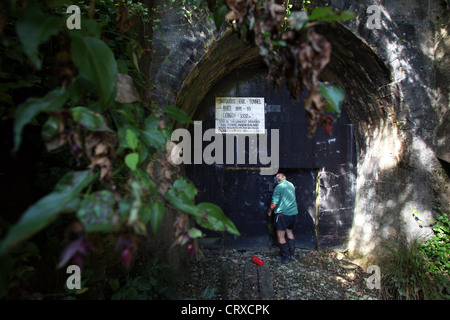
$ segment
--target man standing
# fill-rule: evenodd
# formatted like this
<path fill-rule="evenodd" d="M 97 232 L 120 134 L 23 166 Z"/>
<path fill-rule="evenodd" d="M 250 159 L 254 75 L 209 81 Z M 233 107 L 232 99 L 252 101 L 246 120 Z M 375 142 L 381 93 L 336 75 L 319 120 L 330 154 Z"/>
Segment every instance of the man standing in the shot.
<path fill-rule="evenodd" d="M 279 172 L 276 176 L 277 183 L 278 183 L 274 190 L 270 207 L 267 213 L 270 217 L 274 211 L 275 215 L 274 220 L 274 225 L 277 231 L 277 236 L 279 247 L 281 252 L 281 256 L 275 258 L 282 263 L 286 263 L 293 259 L 294 259 L 295 239 L 293 232 L 295 225 L 296 216 L 298 212 L 294 185 L 291 182 L 287 181 L 285 175 Z"/>

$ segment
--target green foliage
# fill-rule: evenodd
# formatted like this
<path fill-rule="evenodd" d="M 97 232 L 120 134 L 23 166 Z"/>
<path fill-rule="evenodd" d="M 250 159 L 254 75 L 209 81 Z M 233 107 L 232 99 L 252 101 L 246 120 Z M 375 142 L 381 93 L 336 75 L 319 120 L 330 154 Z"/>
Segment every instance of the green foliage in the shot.
<path fill-rule="evenodd" d="M 339 12 L 331 7 L 318 7 L 309 12 L 307 10 L 293 11 L 289 1 L 282 2 L 272 1 L 255 1 L 219 0 L 207 2 L 213 14 L 215 25 L 219 27 L 228 19 L 241 37 L 258 47 L 259 54 L 268 68 L 268 80 L 274 84 L 276 90 L 285 82 L 292 98 L 299 99 L 301 93 L 307 91 L 308 95 L 304 100 L 304 107 L 308 121 L 308 136 L 312 138 L 318 125 L 322 126 L 330 135 L 332 131 L 333 117 L 325 113 L 325 111 L 331 112 L 339 116 L 342 103 L 345 97 L 344 91 L 336 85 L 324 84 L 319 81 L 321 71 L 330 62 L 331 44 L 322 36 L 315 32 L 314 27 L 319 24 L 341 21 L 347 21 L 355 17 L 355 13 L 348 11 Z M 309 9 L 310 1 L 302 1 L 302 8 Z"/>
<path fill-rule="evenodd" d="M 163 112 L 167 114 L 170 118 L 175 120 L 179 122 L 180 124 L 184 124 L 190 122 L 191 122 L 190 118 L 187 114 L 187 113 L 180 109 L 172 106 L 167 106 L 163 108 Z"/>
<path fill-rule="evenodd" d="M 158 115 L 148 114 L 143 122 L 136 114 L 148 113 L 143 105 L 133 103 L 133 109 L 140 108 L 138 112 L 111 102 L 116 89 L 117 63 L 112 49 L 101 38 L 101 25 L 84 21 L 88 26 L 88 32 L 96 36 L 86 35 L 83 30 L 71 30 L 70 35 L 70 56 L 79 74 L 68 88 L 54 89 L 42 98 L 30 98 L 17 109 L 15 116 L 15 150 L 19 149 L 23 128 L 39 114 L 44 112 L 48 114 L 62 110 L 68 101 L 77 102 L 82 95 L 79 91 L 95 93 L 102 107 L 98 109 L 95 97 L 86 105 L 69 108 L 73 121 L 89 131 L 98 132 L 115 132 L 107 126 L 109 113 L 100 114 L 106 110 L 119 113 L 120 118 L 112 117 L 119 136 L 124 132 L 123 146 L 134 151 L 126 154 L 122 161 L 131 172 L 136 172 L 139 165 L 149 158 L 149 154 L 143 150 L 164 150 L 166 141 L 170 134 L 170 129 L 160 129 Z M 35 63 L 38 46 L 60 31 L 55 21 L 62 18 L 55 18 L 38 7 L 30 7 L 21 11 L 17 26 L 19 38 L 23 38 L 24 52 Z M 77 215 L 84 223 L 87 231 L 108 230 L 112 227 L 108 224 L 115 206 L 115 199 L 110 190 L 98 190 L 84 196 Z M 141 171 L 137 174 L 132 176 L 130 184 L 121 187 L 129 190 L 132 199 L 128 224 L 132 225 L 137 222 L 144 206 L 142 198 L 149 196 L 155 200 L 154 205 L 149 204 L 152 209 L 150 214 L 154 232 L 156 233 L 163 213 L 161 200 L 156 200 L 158 196 L 154 182 Z M 186 209 L 190 214 L 201 215 L 199 209 L 192 210 L 188 207 L 193 204 L 194 188 L 192 184 L 180 194 L 176 194 L 180 188 L 180 181 L 187 184 L 186 180 L 178 180 L 167 194 L 174 194 L 173 202 L 178 209 Z M 167 106 L 161 110 L 169 117 L 181 123 L 190 121 L 186 113 L 174 107 Z M 59 133 L 57 127 L 62 123 L 58 121 L 59 117 L 50 117 L 44 128 L 43 135 L 49 137 Z M 21 238 L 25 239 L 42 228 L 47 220 L 45 215 L 39 223 L 27 224 L 27 232 L 22 234 Z M 59 193 L 52 193 L 47 197 L 53 201 L 53 209 L 46 214 L 52 216 L 63 208 L 66 198 L 57 203 L 53 198 L 60 197 Z M 42 217 L 34 212 L 47 203 L 46 197 L 28 210 L 33 214 L 24 215 L 24 221 L 28 222 L 28 216 Z M 27 34 L 23 30 L 34 30 L 32 42 L 26 41 Z M 76 193 L 69 193 L 72 197 L 77 196 L 83 189 L 75 188 Z M 131 59 L 136 67 L 135 54 L 131 52 Z M 89 82 L 80 87 L 81 77 Z M 126 196 L 121 203 L 122 208 L 126 208 Z M 91 221 L 102 220 L 101 226 Z M 119 52 L 120 60 L 127 60 L 123 55 Z M 4 251 L 11 245 L 3 243 Z M 9 240 L 13 245 L 18 241 Z M 28 230 L 34 226 L 40 226 L 32 230 Z M 15 232 L 16 238 L 21 232 Z M 138 230 L 144 230 L 141 225 Z M 183 201 L 190 202 L 185 205 Z M 188 197 L 182 197 L 188 193 Z"/>
<path fill-rule="evenodd" d="M 171 136 L 174 121 L 184 125 L 191 121 L 187 114 L 173 106 L 158 106 L 149 101 L 147 93 L 153 88 L 146 75 L 141 71 L 140 60 L 150 49 L 136 39 L 138 35 L 132 28 L 130 17 L 138 18 L 145 22 L 149 21 L 148 10 L 139 3 L 128 1 L 69 1 L 81 7 L 81 29 L 67 30 L 66 2 L 28 1 L 28 6 L 20 7 L 17 1 L 4 1 L 0 3 L 1 32 L 0 59 L 0 121 L 13 122 L 13 152 L 17 153 L 30 146 L 22 141 L 40 139 L 47 152 L 39 165 L 54 175 L 44 183 L 60 180 L 55 186 L 46 190 L 43 197 L 28 206 L 16 223 L 2 232 L 0 246 L 0 268 L 15 276 L 0 279 L 2 295 L 12 288 L 5 281 L 16 281 L 31 269 L 25 263 L 20 249 L 32 242 L 36 235 L 51 227 L 65 227 L 64 232 L 58 231 L 61 237 L 52 254 L 61 258 L 56 265 L 61 268 L 72 259 L 81 259 L 87 256 L 91 237 L 115 238 L 122 262 L 128 267 L 137 251 L 136 238 L 148 236 L 146 227 L 156 236 L 167 209 L 175 210 L 179 216 L 175 224 L 175 244 L 187 245 L 187 249 L 192 253 L 192 240 L 202 236 L 202 232 L 189 224 L 191 219 L 204 228 L 239 235 L 239 231 L 218 206 L 211 203 L 195 203 L 196 189 L 191 181 L 177 176 L 177 170 L 165 159 L 166 143 Z M 158 298 L 165 295 L 166 283 L 158 280 L 157 274 L 164 274 L 164 267 L 153 261 L 144 274 L 126 276 L 124 283 L 112 281 L 111 286 L 115 292 L 114 298 Z M 343 21 L 350 18 L 349 13 L 338 14 L 328 9 L 315 9 L 308 18 L 293 13 L 291 30 L 298 31 L 307 27 L 312 20 Z M 268 58 L 271 49 L 271 63 L 280 62 L 276 55 L 278 51 L 290 47 L 287 40 L 265 30 L 259 35 Z M 343 94 L 339 88 L 323 83 L 319 88 L 332 111 L 339 112 Z M 207 1 L 217 26 L 221 25 L 229 12 L 224 0 Z M 170 0 L 171 5 L 181 3 L 183 13 L 189 20 L 195 10 L 203 10 L 204 2 L 197 0 Z M 251 17 L 242 27 L 250 31 L 257 21 Z M 162 166 L 163 178 L 154 173 L 155 162 Z M 94 268 L 105 268 L 92 262 L 92 274 L 102 273 Z M 284 23 L 286 15 L 277 13 L 274 17 Z M 212 296 L 215 292 L 209 291 L 204 295 Z M 76 223 L 64 225 L 74 219 Z M 33 136 L 40 131 L 41 137 Z"/>
<path fill-rule="evenodd" d="M 355 17 L 355 13 L 346 10 L 340 13 L 339 13 L 331 7 L 320 7 L 313 9 L 308 18 L 309 21 L 347 21 L 352 19 Z"/>
<path fill-rule="evenodd" d="M 141 138 L 144 143 L 147 147 L 159 150 L 165 149 L 166 137 L 163 131 L 159 126 L 158 120 L 155 116 L 151 116 L 147 118 L 146 117 L 143 128 L 140 130 Z"/>
<path fill-rule="evenodd" d="M 184 212 L 186 212 L 194 216 L 197 223 L 205 228 L 218 231 L 226 231 L 232 234 L 241 235 L 230 219 L 226 217 L 222 210 L 216 205 L 204 202 L 197 205 L 194 204 L 194 198 L 197 192 L 197 191 L 193 183 L 184 178 L 178 178 L 173 185 L 173 186 L 165 195 L 166 200 L 176 208 Z"/>
<path fill-rule="evenodd" d="M 42 68 L 42 62 L 39 56 L 39 46 L 42 44 L 47 42 L 50 38 L 58 33 L 60 28 L 63 24 L 63 20 L 59 18 L 51 16 L 43 12 L 41 8 L 35 4 L 31 3 L 27 10 L 19 11 L 19 18 L 16 24 L 16 31 L 22 45 L 24 52 L 38 70 Z"/>
<path fill-rule="evenodd" d="M 217 288 L 211 287 L 208 285 L 204 290 L 202 294 L 201 298 L 207 300 L 211 300 L 215 298 L 216 296 L 216 292 Z"/>
<path fill-rule="evenodd" d="M 327 100 L 327 104 L 325 107 L 327 111 L 337 114 L 339 117 L 341 110 L 342 104 L 344 100 L 345 96 L 344 90 L 340 87 L 335 85 L 327 84 L 321 82 L 319 85 L 319 90 L 323 97 Z"/>
<path fill-rule="evenodd" d="M 71 57 L 73 62 L 78 69 L 80 75 L 88 80 L 95 86 L 104 110 L 109 106 L 114 97 L 117 72 L 117 62 L 111 49 L 100 39 L 93 37 L 89 37 L 81 36 L 77 33 L 71 33 L 74 35 L 71 40 Z"/>
<path fill-rule="evenodd" d="M 440 269 L 437 273 L 435 268 L 430 266 L 435 263 L 427 252 L 423 250 L 423 243 L 415 239 L 409 242 L 399 239 L 395 239 L 384 245 L 388 249 L 389 255 L 383 263 L 381 286 L 384 297 L 388 299 L 409 300 L 447 299 L 450 298 L 448 293 L 450 280 L 447 272 L 442 273 Z"/>
<path fill-rule="evenodd" d="M 151 210 L 150 221 L 153 233 L 156 235 L 158 232 L 159 226 L 164 215 L 164 205 L 162 201 L 153 201 L 151 205 Z"/>
<path fill-rule="evenodd" d="M 43 1 L 28 2 L 29 6 L 19 7 L 14 0 L 0 3 L 2 21 L 7 21 L 2 27 L 2 41 L 0 47 L 0 120 L 13 122 L 13 152 L 20 152 L 29 147 L 22 142 L 40 130 L 42 142 L 49 154 L 43 157 L 54 162 L 39 164 L 48 171 L 65 173 L 52 191 L 28 207 L 16 224 L 1 231 L 0 254 L 0 267 L 19 277 L 18 250 L 47 228 L 74 220 L 79 224 L 69 224 L 59 244 L 60 261 L 57 265 L 62 269 L 71 259 L 87 257 L 91 234 L 101 237 L 115 236 L 124 264 L 128 267 L 137 251 L 135 238 L 148 236 L 146 228 L 156 236 L 167 208 L 175 209 L 180 216 L 191 215 L 205 228 L 239 234 L 236 228 L 219 207 L 209 204 L 195 204 L 196 187 L 185 178 L 176 177 L 177 170 L 169 165 L 164 157 L 167 140 L 171 137 L 173 122 L 185 124 L 191 121 L 186 113 L 173 106 L 158 107 L 144 97 L 151 88 L 148 78 L 140 69 L 140 60 L 150 49 L 141 47 L 147 44 L 138 42 L 135 31 L 131 28 L 130 17 L 140 18 L 144 23 L 149 21 L 148 10 L 139 3 L 128 1 L 70 1 L 81 7 L 81 29 L 67 30 L 66 25 L 66 4 L 58 1 L 51 5 Z M 166 269 L 154 262 L 147 271 L 152 275 L 129 276 L 122 287 L 115 287 L 115 298 L 157 298 L 165 294 L 161 291 L 165 285 L 154 276 Z M 201 231 L 193 227 L 188 227 L 189 219 L 180 219 L 179 244 L 191 243 L 189 239 L 202 237 Z M 162 181 L 152 172 L 153 164 L 159 161 L 174 180 L 165 177 Z M 16 279 L 0 277 L 1 294 L 6 294 L 12 286 L 5 283 Z M 28 127 L 35 128 L 30 133 Z M 55 163 L 61 167 L 51 167 Z"/>
<path fill-rule="evenodd" d="M 383 292 L 389 299 L 413 300 L 422 299 L 429 299 L 433 289 L 432 279 L 427 275 L 424 262 L 424 258 L 419 249 L 419 242 L 416 240 L 409 243 L 395 239 L 391 244 L 384 244 L 390 254 L 389 263 L 383 264 L 381 284 Z"/>
<path fill-rule="evenodd" d="M 99 132 L 106 131 L 113 132 L 107 125 L 105 119 L 102 115 L 95 112 L 85 107 L 79 107 L 75 107 L 70 109 L 72 116 L 74 121 L 80 124 L 90 131 L 97 131 Z"/>
<path fill-rule="evenodd" d="M 35 275 L 36 269 L 33 263 L 37 260 L 41 258 L 40 251 L 36 244 L 32 242 L 26 242 L 19 246 L 13 249 L 14 255 L 9 255 L 0 257 L 0 299 L 4 298 L 10 289 L 15 287 L 26 281 L 29 281 Z"/>
<path fill-rule="evenodd" d="M 427 258 L 427 264 L 429 272 L 436 274 L 444 274 L 449 276 L 450 266 L 450 217 L 445 213 L 437 215 L 436 221 L 433 221 L 432 229 L 434 233 L 430 239 L 421 245 L 421 249 Z"/>
<path fill-rule="evenodd" d="M 196 222 L 202 226 L 206 228 L 218 231 L 226 231 L 239 237 L 240 233 L 235 226 L 232 221 L 227 218 L 222 211 L 220 207 L 212 203 L 203 202 L 197 205 L 198 210 L 203 214 L 200 216 L 196 216 Z"/>
<path fill-rule="evenodd" d="M 174 291 L 176 279 L 171 273 L 167 265 L 159 263 L 158 258 L 154 258 L 147 261 L 142 268 L 138 268 L 132 272 L 126 275 L 125 279 L 120 279 L 114 278 L 108 281 L 113 292 L 110 300 L 145 300 L 168 299 L 176 298 Z"/>
<path fill-rule="evenodd" d="M 139 154 L 137 153 L 130 153 L 126 155 L 125 160 L 126 165 L 133 171 L 134 171 L 138 168 L 137 167 L 139 160 Z"/>
<path fill-rule="evenodd" d="M 55 217 L 58 214 L 65 210 L 73 210 L 77 203 L 77 198 L 80 193 L 91 181 L 92 177 L 88 170 L 79 172 L 70 172 L 65 175 L 55 187 L 54 191 L 40 200 L 25 211 L 18 223 L 11 227 L 3 240 L 0 244 L 0 256 L 4 255 L 11 249 L 40 231 L 50 223 Z"/>
<path fill-rule="evenodd" d="M 45 112 L 56 111 L 60 109 L 67 101 L 68 97 L 65 88 L 59 88 L 51 91 L 42 98 L 29 98 L 22 104 L 17 108 L 15 113 L 14 136 L 14 140 L 15 142 L 13 151 L 17 151 L 19 148 L 21 143 L 22 137 L 21 137 L 24 126 L 31 122 L 40 112 Z"/>
<path fill-rule="evenodd" d="M 113 193 L 108 190 L 103 190 L 91 193 L 85 195 L 76 213 L 77 217 L 83 225 L 86 232 L 106 231 L 105 232 L 115 231 L 114 225 L 112 222 L 114 219 L 113 215 L 115 215 L 114 209 L 115 201 Z"/>

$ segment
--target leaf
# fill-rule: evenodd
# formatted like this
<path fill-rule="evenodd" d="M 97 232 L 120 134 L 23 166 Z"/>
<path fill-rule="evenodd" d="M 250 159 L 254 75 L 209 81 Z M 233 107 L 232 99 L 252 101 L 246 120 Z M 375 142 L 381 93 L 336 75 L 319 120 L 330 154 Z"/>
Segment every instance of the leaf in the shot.
<path fill-rule="evenodd" d="M 43 140 L 45 143 L 47 151 L 52 151 L 60 147 L 64 144 L 64 141 L 62 141 L 59 135 L 60 126 L 62 121 L 58 118 L 53 116 L 50 116 L 43 126 L 41 135 L 42 135 Z"/>
<path fill-rule="evenodd" d="M 114 207 L 116 203 L 114 196 L 109 190 L 102 190 L 100 191 L 86 195 L 82 202 L 81 206 L 77 212 L 77 217 L 83 224 L 87 232 L 110 231 L 114 229 L 116 224 L 113 222 L 115 213 Z"/>
<path fill-rule="evenodd" d="M 32 119 L 41 112 L 46 111 L 57 111 L 64 106 L 68 98 L 67 92 L 63 89 L 56 89 L 46 94 L 43 98 L 29 98 L 17 108 L 15 112 L 14 131 L 14 147 L 13 151 L 17 151 L 21 143 L 21 137 L 22 131 L 25 125 L 29 123 Z"/>
<path fill-rule="evenodd" d="M 353 12 L 347 10 L 343 10 L 345 11 L 341 12 L 339 19 L 339 21 L 347 21 L 352 19 L 356 17 L 356 14 Z"/>
<path fill-rule="evenodd" d="M 135 171 L 137 167 L 137 165 L 139 161 L 139 154 L 137 153 L 129 153 L 125 158 L 125 162 L 128 167 L 133 171 Z"/>
<path fill-rule="evenodd" d="M 300 30 L 307 24 L 308 20 L 308 16 L 306 11 L 298 11 L 294 12 L 289 16 L 288 21 L 291 28 L 296 30 L 298 31 Z"/>
<path fill-rule="evenodd" d="M 339 115 L 341 111 L 341 109 L 342 103 L 345 97 L 345 93 L 343 89 L 340 87 L 335 85 L 320 83 L 319 86 L 319 91 L 324 98 L 329 102 L 329 106 L 331 107 L 328 111 L 335 113 Z"/>
<path fill-rule="evenodd" d="M 78 196 L 81 191 L 91 182 L 91 175 L 89 170 L 78 172 L 69 172 L 61 179 L 55 187 L 54 191 L 41 199 L 33 205 L 27 209 L 18 222 L 10 228 L 5 238 L 0 244 L 0 256 L 8 252 L 9 250 L 23 241 L 31 237 L 45 227 L 56 218 L 59 213 L 64 210 L 65 205 L 69 203 L 73 199 Z"/>
<path fill-rule="evenodd" d="M 232 221 L 225 215 L 220 207 L 212 203 L 204 202 L 197 205 L 197 208 L 203 212 L 207 214 L 196 218 L 197 223 L 206 228 L 217 231 L 226 231 L 232 234 L 240 236 L 240 232 L 237 229 Z"/>
<path fill-rule="evenodd" d="M 228 13 L 228 7 L 224 4 L 223 4 L 220 6 L 214 11 L 213 16 L 214 21 L 216 26 L 216 29 L 220 29 L 220 28 L 225 20 L 227 19 L 225 17 Z"/>
<path fill-rule="evenodd" d="M 84 93 L 86 92 L 92 88 L 92 84 L 85 78 L 81 76 L 77 76 L 77 77 L 72 79 L 72 82 L 68 88 L 70 99 L 72 103 L 72 105 L 77 105 L 83 97 Z"/>
<path fill-rule="evenodd" d="M 232 234 L 241 235 L 230 219 L 226 217 L 221 208 L 214 204 L 205 202 L 197 205 L 194 204 L 194 200 L 197 190 L 192 182 L 184 178 L 179 178 L 174 183 L 171 189 L 166 192 L 164 198 L 170 202 L 173 206 L 182 211 L 192 215 L 196 218 L 197 223 L 203 227 L 217 231 L 226 231 Z"/>
<path fill-rule="evenodd" d="M 80 107 L 75 107 L 70 110 L 75 121 L 81 124 L 89 130 L 92 131 L 106 131 L 113 132 L 106 124 L 105 120 L 102 115 L 91 110 L 85 107 L 78 106 Z"/>
<path fill-rule="evenodd" d="M 169 201 L 169 203 L 173 205 L 176 208 L 182 211 L 190 214 L 194 216 L 201 216 L 201 213 L 199 209 L 192 203 L 183 201 L 173 190 L 174 189 L 170 189 L 164 194 L 164 198 Z"/>
<path fill-rule="evenodd" d="M 176 107 L 172 106 L 166 106 L 163 110 L 170 118 L 175 120 L 182 124 L 186 123 L 191 121 L 189 115 L 184 111 Z"/>
<path fill-rule="evenodd" d="M 125 139 L 127 144 L 127 147 L 134 150 L 137 148 L 138 144 L 138 139 L 136 136 L 136 135 L 133 130 L 129 129 L 126 129 Z"/>
<path fill-rule="evenodd" d="M 164 204 L 160 201 L 153 201 L 151 205 L 151 216 L 150 221 L 153 232 L 156 236 L 158 231 L 160 223 L 164 215 Z"/>
<path fill-rule="evenodd" d="M 189 201 L 193 201 L 196 194 L 197 194 L 197 190 L 192 182 L 184 178 L 179 178 L 174 182 L 173 187 L 178 193 L 182 195 L 184 200 Z"/>
<path fill-rule="evenodd" d="M 80 289 L 78 289 L 74 292 L 76 295 L 80 295 L 84 293 L 90 289 L 88 287 L 84 287 Z"/>
<path fill-rule="evenodd" d="M 16 25 L 16 31 L 22 45 L 24 52 L 32 62 L 36 69 L 40 70 L 42 66 L 42 62 L 38 55 L 39 46 L 49 40 L 51 36 L 58 34 L 60 28 L 63 24 L 63 19 L 52 16 L 45 13 L 36 5 L 30 5 L 22 11 Z"/>
<path fill-rule="evenodd" d="M 60 258 L 58 265 L 55 267 L 58 269 L 62 267 L 67 264 L 68 261 L 79 251 L 83 244 L 83 238 L 81 237 L 76 239 L 67 245 L 62 252 Z"/>
<path fill-rule="evenodd" d="M 145 191 L 146 192 L 150 192 L 154 195 L 158 194 L 157 193 L 156 186 L 155 182 L 151 179 L 149 174 L 146 170 L 137 169 L 133 174 L 139 182 L 139 183 Z"/>
<path fill-rule="evenodd" d="M 317 20 L 322 19 L 332 14 L 333 14 L 332 7 L 317 7 L 319 8 L 315 8 L 308 17 L 309 20 Z"/>
<path fill-rule="evenodd" d="M 116 86 L 117 68 L 117 63 L 113 53 L 109 47 L 101 40 L 93 37 L 87 37 L 73 36 L 71 43 L 71 52 L 72 60 L 78 69 L 81 75 L 93 83 L 97 88 L 100 99 L 104 108 L 113 100 Z"/>
<path fill-rule="evenodd" d="M 139 217 L 140 222 L 145 226 L 146 225 L 147 225 L 151 218 L 152 212 L 150 207 L 148 206 L 144 206 L 140 208 Z"/>
<path fill-rule="evenodd" d="M 194 198 L 197 191 L 193 183 L 184 178 L 178 178 L 174 183 L 171 189 L 170 189 L 165 193 L 164 198 L 170 202 L 173 206 L 182 211 L 190 214 L 196 216 L 201 216 L 201 212 L 194 203 Z"/>
<path fill-rule="evenodd" d="M 191 238 L 199 238 L 203 236 L 202 232 L 198 229 L 196 228 L 190 228 L 188 231 L 188 236 Z"/>
<path fill-rule="evenodd" d="M 147 146 L 152 147 L 156 149 L 162 149 L 165 145 L 165 137 L 162 132 L 157 129 L 147 128 L 146 130 L 142 131 L 142 133 L 141 137 L 143 141 L 143 142 L 147 144 Z"/>
<path fill-rule="evenodd" d="M 164 135 L 160 130 L 158 125 L 158 121 L 152 117 L 148 117 L 145 122 L 145 125 L 144 130 L 140 131 L 143 133 L 140 136 L 143 142 L 149 147 L 151 147 L 157 149 L 162 149 L 165 147 L 166 139 Z"/>
<path fill-rule="evenodd" d="M 118 202 L 118 206 L 120 217 L 120 221 L 121 223 L 125 221 L 128 217 L 128 215 L 131 209 L 132 201 L 131 199 L 127 198 L 125 199 L 123 199 Z"/>
<path fill-rule="evenodd" d="M 314 9 L 308 17 L 311 22 L 311 20 L 330 21 L 346 21 L 354 18 L 355 14 L 353 12 L 349 11 L 344 11 L 341 13 L 336 12 L 332 7 L 319 7 Z"/>
<path fill-rule="evenodd" d="M 108 24 L 108 22 L 105 18 L 99 21 L 94 20 L 96 19 L 87 18 L 83 18 L 81 22 L 82 29 L 86 32 L 93 36 L 97 38 L 100 38 L 102 33 L 102 29 Z"/>

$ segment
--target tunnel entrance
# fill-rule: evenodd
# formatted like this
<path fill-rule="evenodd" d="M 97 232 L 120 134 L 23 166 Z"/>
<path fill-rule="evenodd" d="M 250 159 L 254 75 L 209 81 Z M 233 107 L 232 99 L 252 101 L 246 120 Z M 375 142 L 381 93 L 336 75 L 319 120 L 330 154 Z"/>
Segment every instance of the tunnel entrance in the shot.
<path fill-rule="evenodd" d="M 287 89 L 283 87 L 276 93 L 266 82 L 265 66 L 259 57 L 257 48 L 244 43 L 231 31 L 226 31 L 199 57 L 195 51 L 182 67 L 179 85 L 173 88 L 177 91 L 176 105 L 189 114 L 192 120 L 203 121 L 203 131 L 214 127 L 214 106 L 216 97 L 243 97 L 251 94 L 255 97 L 264 97 L 266 105 L 265 116 L 265 129 L 279 128 L 279 168 L 314 170 L 320 171 L 319 188 L 319 245 L 344 246 L 353 252 L 372 254 L 378 240 L 402 229 L 404 224 L 399 222 L 402 218 L 398 213 L 404 208 L 400 205 L 393 210 L 387 204 L 397 203 L 399 193 L 408 198 L 412 191 L 403 187 L 402 179 L 409 179 L 400 165 L 408 162 L 410 154 L 411 132 L 407 130 L 400 131 L 397 119 L 409 119 L 409 110 L 402 100 L 400 87 L 393 77 L 389 68 L 370 46 L 357 35 L 338 22 L 315 28 L 319 33 L 325 35 L 332 45 L 331 61 L 321 73 L 321 81 L 328 81 L 340 85 L 346 93 L 343 112 L 334 127 L 332 137 L 319 128 L 313 139 L 306 138 L 307 124 L 301 102 L 289 101 Z M 192 180 L 197 181 L 216 165 L 206 165 L 194 175 L 194 165 L 188 166 L 186 172 Z M 204 190 L 215 193 L 214 185 L 218 185 L 213 175 L 208 183 L 213 185 L 205 187 L 198 183 L 200 199 Z M 262 164 L 250 165 L 246 164 L 235 167 L 257 167 Z M 209 196 L 201 199 L 213 201 L 214 197 Z M 407 207 L 404 215 L 409 217 L 410 211 Z M 225 212 L 233 219 L 233 213 Z M 240 239 L 246 239 L 244 232 Z"/>
<path fill-rule="evenodd" d="M 272 196 L 275 172 L 282 172 L 286 174 L 287 179 L 295 185 L 299 212 L 297 216 L 295 233 L 297 247 L 313 248 L 316 242 L 315 231 L 316 221 L 319 228 L 319 246 L 341 246 L 345 241 L 351 227 L 355 194 L 356 155 L 352 124 L 344 109 L 333 127 L 332 137 L 319 127 L 313 139 L 307 138 L 307 122 L 303 109 L 303 96 L 297 101 L 290 100 L 287 88 L 283 86 L 276 93 L 266 80 L 267 72 L 264 68 L 247 69 L 236 69 L 214 86 L 205 96 L 192 119 L 201 123 L 203 150 L 216 139 L 224 139 L 221 143 L 225 149 L 224 154 L 228 154 L 229 148 L 233 148 L 234 162 L 222 161 L 210 164 L 205 163 L 186 165 L 186 174 L 195 184 L 198 189 L 197 200 L 215 203 L 221 207 L 226 215 L 233 221 L 240 232 L 240 237 L 204 230 L 207 239 L 214 241 L 222 246 L 243 249 L 265 247 L 276 244 L 276 238 L 271 219 L 266 214 Z M 264 99 L 264 127 L 267 132 L 267 156 L 272 157 L 272 167 L 274 163 L 274 157 L 278 156 L 277 170 L 268 175 L 262 173 L 261 168 L 267 168 L 267 162 L 262 164 L 260 156 L 253 162 L 250 155 L 255 151 L 261 156 L 261 134 L 254 142 L 248 137 L 242 140 L 236 135 L 232 146 L 226 143 L 229 134 L 206 138 L 205 131 L 216 127 L 216 101 L 217 97 L 259 97 Z M 238 162 L 239 150 L 246 152 L 244 161 Z M 319 176 L 319 197 L 316 199 L 316 181 Z M 274 129 L 278 130 L 278 141 L 273 139 Z M 316 219 L 316 203 L 319 209 L 319 220 Z"/>
<path fill-rule="evenodd" d="M 271 201 L 274 185 L 273 176 L 260 175 L 259 170 L 233 169 L 215 166 L 213 175 L 200 166 L 195 166 L 190 173 L 199 189 L 199 199 L 215 203 L 219 205 L 236 226 L 241 233 L 240 237 L 231 236 L 214 232 L 207 230 L 203 230 L 207 237 L 216 239 L 216 243 L 227 248 L 245 249 L 266 247 L 277 244 L 275 230 L 273 226 L 273 217 L 268 217 L 266 213 Z M 295 185 L 299 212 L 296 218 L 296 226 L 294 232 L 296 236 L 296 245 L 303 248 L 313 248 L 315 241 L 315 227 L 313 218 L 315 210 L 315 170 L 286 168 L 282 168 L 279 172 L 284 172 L 288 180 Z M 210 186 L 206 185 L 205 180 L 209 181 Z"/>

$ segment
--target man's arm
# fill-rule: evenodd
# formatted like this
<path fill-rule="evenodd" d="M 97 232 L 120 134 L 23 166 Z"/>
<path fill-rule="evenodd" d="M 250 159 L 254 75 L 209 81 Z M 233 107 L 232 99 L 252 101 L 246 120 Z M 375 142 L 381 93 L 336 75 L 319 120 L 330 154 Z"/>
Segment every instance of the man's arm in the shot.
<path fill-rule="evenodd" d="M 273 193 L 271 201 L 271 204 L 267 212 L 268 216 L 272 216 L 271 215 L 273 211 L 276 207 L 280 200 L 281 194 L 281 190 L 279 186 L 276 186 Z"/>
<path fill-rule="evenodd" d="M 268 216 L 272 216 L 271 215 L 273 211 L 277 205 L 278 204 L 272 203 L 270 206 L 270 207 L 267 212 Z"/>

